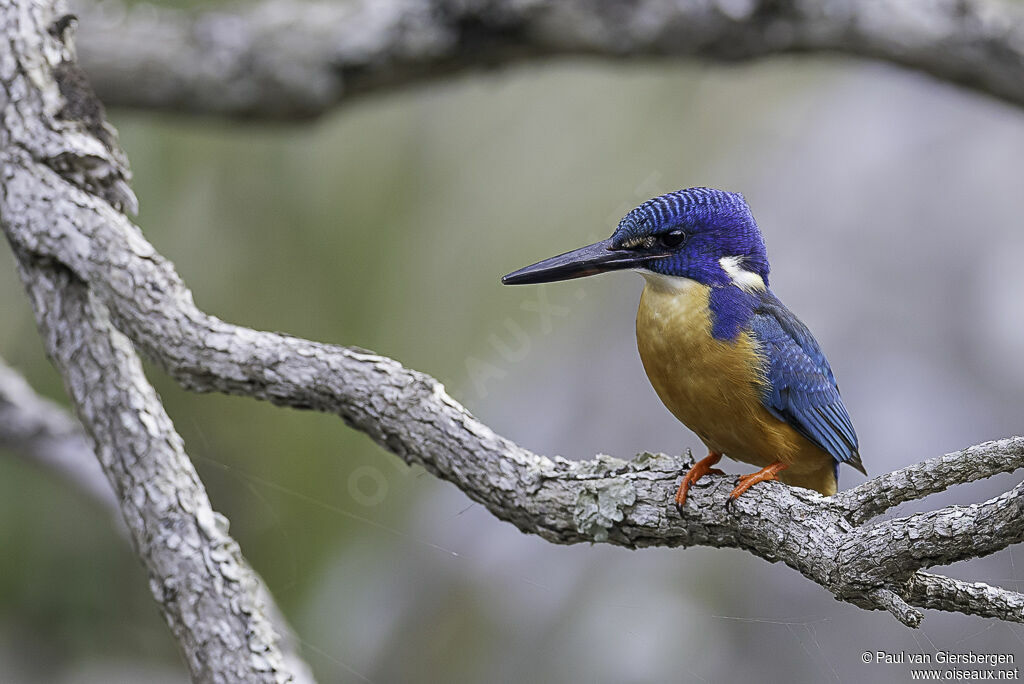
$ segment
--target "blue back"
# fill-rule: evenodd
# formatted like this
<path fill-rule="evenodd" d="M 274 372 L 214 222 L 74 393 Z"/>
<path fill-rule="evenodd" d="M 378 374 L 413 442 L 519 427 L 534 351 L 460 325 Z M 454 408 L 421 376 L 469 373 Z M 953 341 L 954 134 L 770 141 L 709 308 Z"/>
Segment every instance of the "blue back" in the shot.
<path fill-rule="evenodd" d="M 847 463 L 865 473 L 858 451 L 858 440 L 850 418 L 840 396 L 837 384 L 825 355 L 808 329 L 771 291 L 750 293 L 755 300 L 749 321 L 749 328 L 761 347 L 767 364 L 768 383 L 762 395 L 762 404 L 774 415 L 832 456 L 835 461 L 838 475 L 838 464 Z"/>

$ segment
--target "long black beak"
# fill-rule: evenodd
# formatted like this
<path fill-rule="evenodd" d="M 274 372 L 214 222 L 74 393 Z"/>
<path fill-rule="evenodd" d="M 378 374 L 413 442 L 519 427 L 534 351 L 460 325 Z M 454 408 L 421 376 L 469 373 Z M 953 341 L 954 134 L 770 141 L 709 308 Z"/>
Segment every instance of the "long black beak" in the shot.
<path fill-rule="evenodd" d="M 510 285 L 543 283 L 573 279 L 615 270 L 634 268 L 653 258 L 660 258 L 671 255 L 666 253 L 613 248 L 611 238 L 539 262 L 505 275 L 502 279 L 503 284 Z"/>

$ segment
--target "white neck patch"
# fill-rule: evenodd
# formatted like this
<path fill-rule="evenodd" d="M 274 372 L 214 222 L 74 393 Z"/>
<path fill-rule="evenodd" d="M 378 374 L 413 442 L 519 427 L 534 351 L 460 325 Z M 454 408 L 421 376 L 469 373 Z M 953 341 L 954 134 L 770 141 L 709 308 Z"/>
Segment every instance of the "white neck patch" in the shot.
<path fill-rule="evenodd" d="M 719 263 L 734 285 L 747 292 L 760 291 L 764 291 L 766 288 L 763 278 L 756 273 L 746 270 L 742 268 L 743 257 L 737 256 L 728 256 L 720 258 Z"/>
<path fill-rule="evenodd" d="M 660 291 L 676 293 L 682 292 L 700 284 L 696 281 L 688 278 L 678 276 L 666 275 L 643 269 L 634 269 L 644 277 L 650 287 Z"/>

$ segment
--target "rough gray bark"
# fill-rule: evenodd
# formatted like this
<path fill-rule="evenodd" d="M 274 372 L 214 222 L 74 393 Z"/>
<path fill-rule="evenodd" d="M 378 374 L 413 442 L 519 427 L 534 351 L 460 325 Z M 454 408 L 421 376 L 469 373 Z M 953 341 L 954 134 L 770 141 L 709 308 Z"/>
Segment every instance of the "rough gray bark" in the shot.
<path fill-rule="evenodd" d="M 37 395 L 23 377 L 0 360 L 0 447 L 20 455 L 28 461 L 48 469 L 110 513 L 123 533 L 128 536 L 119 502 L 92 448 L 89 437 L 79 422 L 58 405 Z M 288 671 L 294 674 L 296 682 L 314 682 L 310 667 L 302 660 L 299 641 L 261 579 L 258 588 L 258 597 L 280 638 L 279 644 Z"/>
<path fill-rule="evenodd" d="M 291 681 L 254 577 L 228 533 L 228 521 L 214 510 L 157 395 L 143 375 L 141 363 L 129 341 L 110 324 L 106 309 L 77 277 L 59 264 L 47 264 L 25 257 L 19 266 L 51 358 L 64 377 L 66 387 L 84 425 L 88 426 L 100 462 L 112 484 L 139 557 L 150 575 L 150 588 L 182 649 L 191 675 L 196 681 L 225 682 L 248 681 L 275 682 Z"/>
<path fill-rule="evenodd" d="M 75 9 L 82 16 L 81 61 L 107 105 L 233 116 L 284 119 L 316 116 L 361 94 L 456 73 L 557 56 L 580 56 L 605 59 L 695 59 L 730 62 L 801 52 L 832 53 L 898 64 L 1018 104 L 1024 104 L 1024 8 L 997 0 L 902 0 L 895 2 L 841 0 L 650 0 L 632 3 L 593 0 L 360 0 L 342 3 L 272 0 L 196 12 L 139 5 L 129 10 L 117 0 L 76 0 Z"/>
<path fill-rule="evenodd" d="M 82 425 L 86 428 L 103 471 L 112 486 L 138 556 L 148 572 L 151 591 L 178 642 L 194 681 L 215 682 L 255 681 L 280 682 L 294 681 L 268 615 L 267 593 L 242 556 L 237 543 L 229 536 L 227 519 L 215 512 L 158 396 L 144 376 L 140 360 L 129 340 L 111 323 L 109 311 L 96 292 L 60 261 L 26 251 L 24 243 L 12 242 L 22 280 L 27 289 L 48 354 L 60 372 Z M 34 177 L 76 187 L 101 202 L 109 213 L 135 203 L 127 182 L 127 168 L 113 130 L 104 124 L 102 108 L 85 83 L 64 40 L 66 25 L 64 4 L 28 1 L 0 4 L 0 28 L 8 44 L 0 59 L 0 101 L 3 125 L 0 129 L 0 219 L 6 227 L 17 223 L 30 230 L 44 229 L 49 221 L 48 207 L 37 203 L 26 213 L 14 199 L 33 200 Z M 89 247 L 81 243 L 67 246 L 75 252 Z"/>
<path fill-rule="evenodd" d="M 919 499 L 944 490 L 956 484 L 971 482 L 1004 472 L 1012 472 L 1024 456 L 1018 443 L 1004 440 L 1000 442 L 991 442 L 971 447 L 959 453 L 937 457 L 891 473 L 881 475 L 863 484 L 856 489 L 838 493 L 834 499 L 849 510 L 849 516 L 855 523 L 862 523 L 904 502 Z"/>

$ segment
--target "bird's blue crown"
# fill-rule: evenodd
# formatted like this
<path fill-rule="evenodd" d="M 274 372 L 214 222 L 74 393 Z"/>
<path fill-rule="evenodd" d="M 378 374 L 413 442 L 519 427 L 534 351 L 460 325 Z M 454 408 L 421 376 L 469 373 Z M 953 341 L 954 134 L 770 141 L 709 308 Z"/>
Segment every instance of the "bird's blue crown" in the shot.
<path fill-rule="evenodd" d="M 673 255 L 650 261 L 645 268 L 659 273 L 690 278 L 709 285 L 724 285 L 729 283 L 729 276 L 723 269 L 720 260 L 724 257 L 739 257 L 744 270 L 758 274 L 768 284 L 769 265 L 764 242 L 755 220 L 742 194 L 709 188 L 697 187 L 671 192 L 649 200 L 629 212 L 620 222 L 611 240 L 616 248 L 630 248 L 647 245 L 655 246 L 657 240 L 665 240 L 670 233 L 682 232 L 683 241 Z"/>

